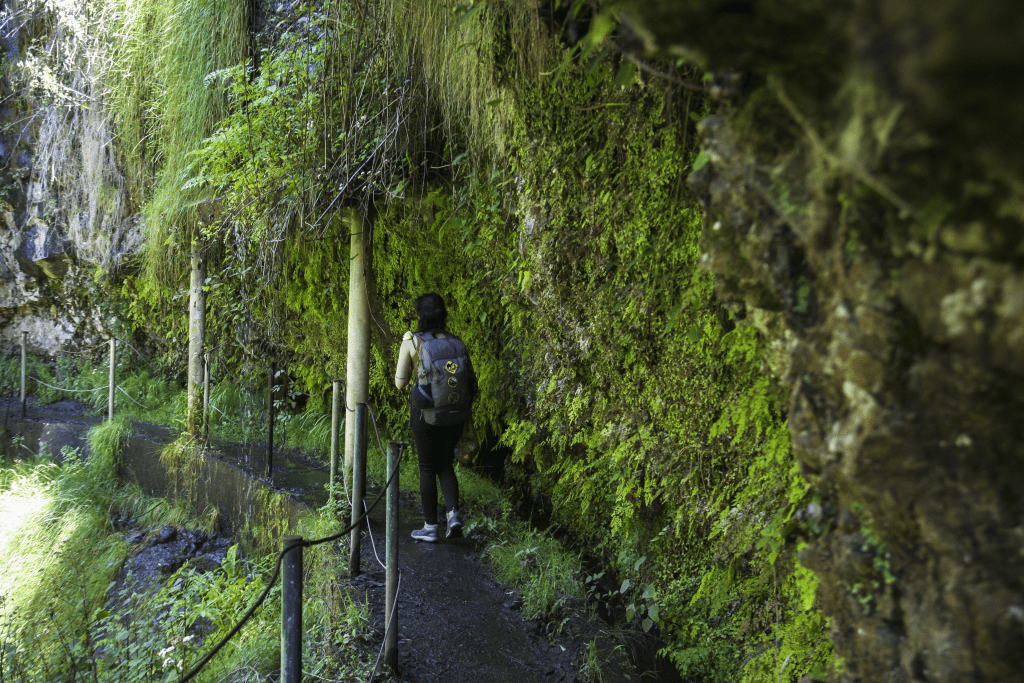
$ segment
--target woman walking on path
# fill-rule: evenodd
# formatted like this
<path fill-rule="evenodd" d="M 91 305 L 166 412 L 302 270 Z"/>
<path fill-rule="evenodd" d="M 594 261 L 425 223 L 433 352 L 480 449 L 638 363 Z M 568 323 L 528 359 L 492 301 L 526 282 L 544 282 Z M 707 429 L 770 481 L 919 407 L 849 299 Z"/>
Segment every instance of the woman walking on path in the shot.
<path fill-rule="evenodd" d="M 461 536 L 462 521 L 459 516 L 459 485 L 454 469 L 454 451 L 469 415 L 468 406 L 476 392 L 476 379 L 464 345 L 458 338 L 446 331 L 447 310 L 443 298 L 434 292 L 417 297 L 415 304 L 419 331 L 405 333 L 399 352 L 395 378 L 396 387 L 401 391 L 411 384 L 410 405 L 410 425 L 414 436 L 420 472 L 420 494 L 425 523 L 423 528 L 412 531 L 412 537 L 418 541 L 433 542 L 438 541 L 437 510 L 437 484 L 439 480 L 447 511 L 447 537 Z M 431 381 L 431 376 L 421 363 L 421 351 L 425 360 L 428 355 L 439 355 L 439 367 L 447 369 L 433 371 L 441 376 Z M 443 390 L 445 407 L 435 408 L 434 394 Z M 459 386 L 461 378 L 467 381 L 467 387 Z"/>

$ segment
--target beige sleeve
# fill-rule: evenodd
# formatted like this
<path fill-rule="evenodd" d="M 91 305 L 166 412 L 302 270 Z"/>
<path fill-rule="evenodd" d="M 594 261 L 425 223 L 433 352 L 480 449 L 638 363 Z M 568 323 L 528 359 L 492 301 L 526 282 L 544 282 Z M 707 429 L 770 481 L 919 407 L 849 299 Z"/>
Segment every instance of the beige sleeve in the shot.
<path fill-rule="evenodd" d="M 399 390 L 403 390 L 409 385 L 413 378 L 415 372 L 413 336 L 409 331 L 403 336 L 403 340 L 399 350 L 398 359 L 395 377 L 395 385 Z"/>

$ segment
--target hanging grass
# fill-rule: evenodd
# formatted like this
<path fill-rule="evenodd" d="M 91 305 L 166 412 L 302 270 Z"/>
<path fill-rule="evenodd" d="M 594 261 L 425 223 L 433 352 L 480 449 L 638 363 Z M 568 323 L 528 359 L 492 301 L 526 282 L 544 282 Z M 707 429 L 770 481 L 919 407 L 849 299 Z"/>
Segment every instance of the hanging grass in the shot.
<path fill-rule="evenodd" d="M 195 206 L 212 196 L 200 187 L 184 187 L 189 157 L 227 113 L 226 85 L 208 77 L 214 72 L 244 62 L 248 55 L 249 3 L 224 0 L 111 0 L 107 5 L 107 22 L 116 46 L 105 77 L 126 171 L 131 181 L 136 202 L 145 205 L 146 266 L 148 275 L 157 282 L 170 283 L 182 274 L 198 219 Z"/>

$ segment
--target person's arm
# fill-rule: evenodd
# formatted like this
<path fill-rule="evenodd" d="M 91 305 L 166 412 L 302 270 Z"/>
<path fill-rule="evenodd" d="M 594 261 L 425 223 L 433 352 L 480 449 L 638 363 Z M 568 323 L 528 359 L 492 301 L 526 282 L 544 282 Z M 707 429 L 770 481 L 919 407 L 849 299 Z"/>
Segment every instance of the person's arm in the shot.
<path fill-rule="evenodd" d="M 395 385 L 400 390 L 405 389 L 411 382 L 415 373 L 413 358 L 415 350 L 413 343 L 413 336 L 411 332 L 405 332 L 398 356 L 398 362 L 395 377 Z"/>
<path fill-rule="evenodd" d="M 398 349 L 398 366 L 394 372 L 394 384 L 399 390 L 408 387 L 409 383 L 413 381 L 413 374 L 415 370 L 413 366 L 413 332 L 408 332 L 401 339 L 401 345 Z"/>

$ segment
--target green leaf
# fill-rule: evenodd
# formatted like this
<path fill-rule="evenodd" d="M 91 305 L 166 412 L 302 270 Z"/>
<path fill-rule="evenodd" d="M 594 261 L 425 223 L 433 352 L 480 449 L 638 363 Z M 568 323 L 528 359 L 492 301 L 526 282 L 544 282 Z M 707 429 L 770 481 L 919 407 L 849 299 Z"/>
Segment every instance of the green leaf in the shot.
<path fill-rule="evenodd" d="M 595 16 L 589 32 L 585 38 L 590 44 L 595 45 L 605 39 L 616 27 L 617 23 L 609 11 L 602 11 Z"/>
<path fill-rule="evenodd" d="M 628 589 L 630 587 L 631 583 L 629 579 L 627 579 L 623 581 L 623 582 L 620 589 L 620 593 L 625 593 Z"/>
<path fill-rule="evenodd" d="M 628 86 L 634 81 L 637 71 L 636 65 L 630 59 L 624 59 L 620 66 L 614 82 L 617 86 Z"/>
<path fill-rule="evenodd" d="M 649 618 L 645 618 L 642 623 L 644 632 L 648 632 L 653 625 L 654 622 Z"/>

